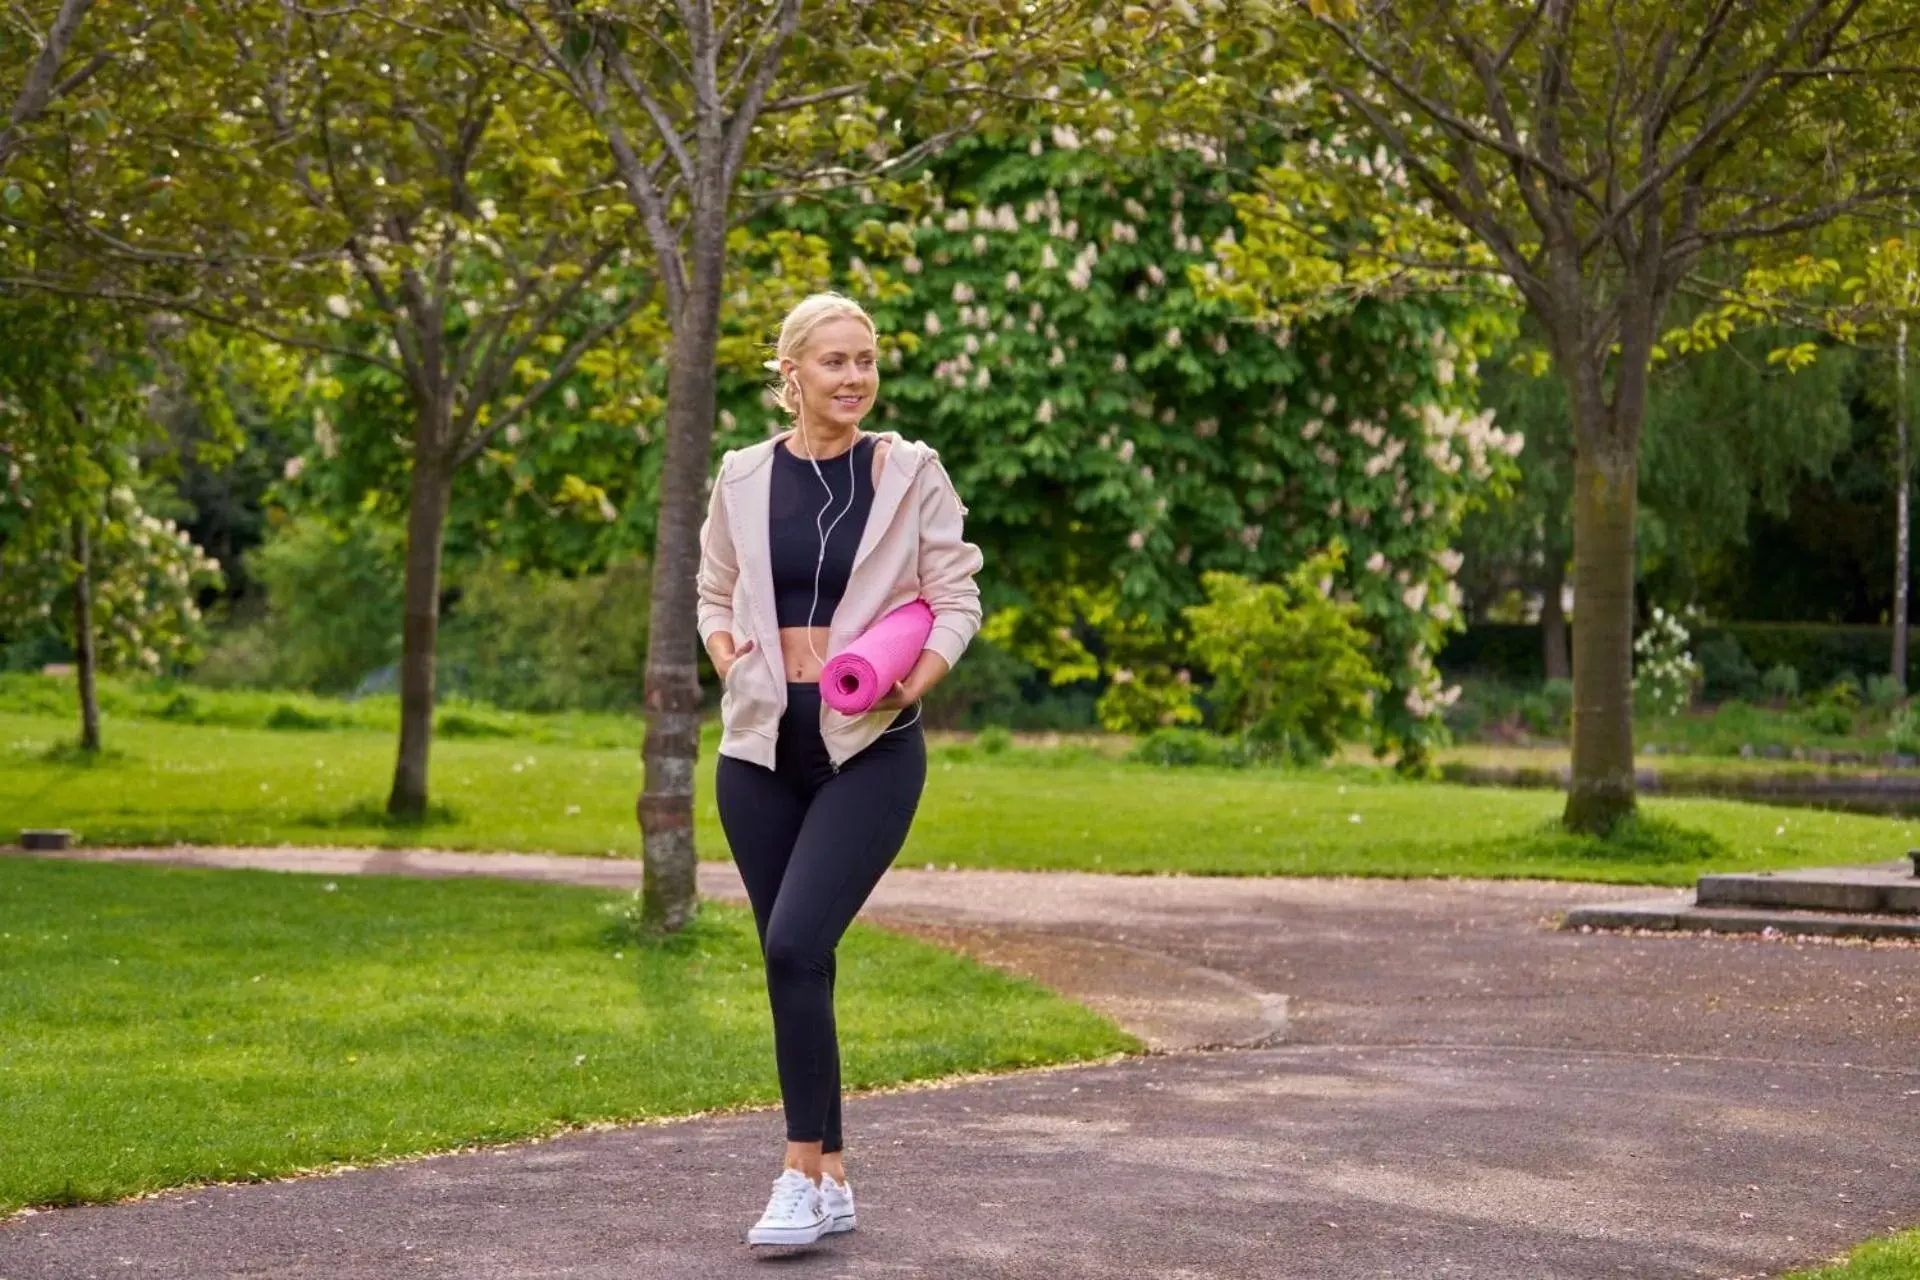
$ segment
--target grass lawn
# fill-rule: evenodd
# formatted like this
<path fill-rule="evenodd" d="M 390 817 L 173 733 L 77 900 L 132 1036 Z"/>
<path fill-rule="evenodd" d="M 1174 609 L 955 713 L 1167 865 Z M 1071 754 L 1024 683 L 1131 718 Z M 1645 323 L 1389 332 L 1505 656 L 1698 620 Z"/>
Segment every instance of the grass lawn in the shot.
<path fill-rule="evenodd" d="M 1915 1280 L 1920 1277 L 1920 1229 L 1867 1243 L 1854 1250 L 1846 1261 L 1832 1266 L 1795 1273 L 1786 1280 Z"/>
<path fill-rule="evenodd" d="M 1406 782 L 1381 769 L 1348 765 L 1304 771 L 1167 768 L 1116 761 L 1088 748 L 982 750 L 971 746 L 935 746 L 926 796 L 900 864 L 1187 873 L 1523 876 L 1679 885 L 1707 870 L 1764 868 L 1889 859 L 1909 848 L 1920 822 L 1706 799 L 1648 798 L 1643 812 L 1698 834 L 1613 844 L 1569 837 L 1551 828 L 1563 802 L 1557 793 Z M 396 745 L 389 732 L 347 728 L 306 733 L 115 717 L 106 725 L 111 757 L 97 764 L 76 763 L 52 748 L 73 736 L 70 718 L 0 713 L 0 840 L 15 826 L 68 826 L 88 843 L 313 844 L 433 847 L 635 856 L 641 847 L 632 809 L 641 782 L 639 752 L 632 748 L 496 737 L 457 737 L 436 742 L 432 755 L 435 819 L 419 827 L 389 827 L 381 815 Z M 696 787 L 697 838 L 706 857 L 725 857 L 711 786 L 715 726 L 708 725 Z"/>
<path fill-rule="evenodd" d="M 709 903 L 689 933 L 665 943 L 620 942 L 602 908 L 628 895 L 562 886 L 487 881 L 299 876 L 3 857 L 0 872 L 0 1213 L 26 1205 L 106 1200 L 186 1182 L 264 1178 L 329 1165 L 540 1135 L 585 1122 L 634 1120 L 778 1101 L 769 1018 L 753 924 L 745 909 Z M 857 924 L 842 945 L 838 1005 L 845 1087 L 1102 1056 L 1140 1046 L 1107 1020 L 1038 986 L 905 937 Z"/>

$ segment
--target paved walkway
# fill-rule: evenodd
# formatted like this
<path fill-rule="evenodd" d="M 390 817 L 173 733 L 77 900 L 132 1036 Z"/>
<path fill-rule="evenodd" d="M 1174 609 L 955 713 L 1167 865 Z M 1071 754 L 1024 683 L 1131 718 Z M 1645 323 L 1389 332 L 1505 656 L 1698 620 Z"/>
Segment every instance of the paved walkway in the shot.
<path fill-rule="evenodd" d="M 980 1277 L 1419 1278 L 1759 1277 L 1821 1259 L 1890 1226 L 1920 1224 L 1920 948 L 1569 934 L 1548 927 L 1560 909 L 1644 890 L 1526 882 L 1267 880 L 899 870 L 884 881 L 870 914 L 1096 988 L 1082 971 L 1106 966 L 1107 1000 L 1157 1004 L 1139 988 L 1179 974 L 1198 991 L 1226 993 L 1219 1041 L 1268 1039 L 1265 1047 L 1158 1054 L 1111 1064 L 856 1097 L 846 1107 L 862 1229 L 772 1264 L 737 1242 L 764 1199 L 780 1137 L 777 1112 L 615 1129 L 299 1180 L 168 1193 L 145 1201 L 32 1215 L 0 1228 L 0 1277 L 703 1277 L 770 1275 Z M 597 883 L 636 872 L 630 864 L 498 857 L 481 869 Z M 344 873 L 369 855 L 268 850 L 219 856 Z M 457 856 L 383 854 L 367 870 L 469 874 Z M 730 867 L 702 867 L 704 891 L 738 895 Z M 1175 1019 L 1167 1038 L 1209 1038 Z"/>

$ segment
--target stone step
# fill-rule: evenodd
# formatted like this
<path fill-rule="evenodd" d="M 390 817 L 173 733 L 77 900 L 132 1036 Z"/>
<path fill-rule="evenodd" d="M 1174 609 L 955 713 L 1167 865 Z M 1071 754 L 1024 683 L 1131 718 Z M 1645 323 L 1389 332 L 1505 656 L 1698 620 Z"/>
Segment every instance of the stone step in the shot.
<path fill-rule="evenodd" d="M 1671 896 L 1639 902 L 1622 902 L 1569 910 L 1561 926 L 1566 929 L 1642 929 L 1664 931 L 1799 935 L 1920 941 L 1920 917 L 1907 915 L 1804 911 L 1762 908 L 1692 906 Z"/>
<path fill-rule="evenodd" d="M 1700 907 L 1755 908 L 1888 915 L 1920 915 L 1920 881 L 1904 863 L 1891 863 L 1882 865 L 1713 875 L 1699 877 L 1696 902 Z"/>

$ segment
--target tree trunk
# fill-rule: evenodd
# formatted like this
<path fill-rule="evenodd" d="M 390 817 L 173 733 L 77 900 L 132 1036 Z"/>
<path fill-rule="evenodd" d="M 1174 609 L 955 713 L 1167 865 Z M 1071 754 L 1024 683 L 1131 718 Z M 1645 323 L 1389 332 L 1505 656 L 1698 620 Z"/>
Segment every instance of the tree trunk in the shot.
<path fill-rule="evenodd" d="M 1543 600 L 1540 618 L 1545 674 L 1547 679 L 1566 679 L 1571 677 L 1567 620 L 1562 601 L 1563 590 L 1566 576 L 1564 560 L 1555 551 L 1549 550 L 1546 559 L 1547 578 L 1543 586 Z"/>
<path fill-rule="evenodd" d="M 1574 577 L 1572 762 L 1570 788 L 1562 822 L 1571 830 L 1602 835 L 1635 810 L 1631 681 L 1635 513 L 1637 494 L 1636 432 L 1610 431 L 1596 424 L 1604 413 L 1596 388 L 1587 390 L 1588 404 L 1581 404 L 1582 390 L 1575 387 L 1575 413 L 1589 415 L 1579 431 L 1574 481 Z"/>
<path fill-rule="evenodd" d="M 451 462 L 440 449 L 427 444 L 446 438 L 436 423 L 424 423 L 417 435 L 411 476 L 404 588 L 403 647 L 400 668 L 401 727 L 398 755 L 387 811 L 391 817 L 416 820 L 425 815 L 428 798 L 428 774 L 435 692 L 435 666 L 444 527 L 452 488 Z"/>
<path fill-rule="evenodd" d="M 653 931 L 675 932 L 691 921 L 697 908 L 696 855 L 693 828 L 693 780 L 700 736 L 695 583 L 700 553 L 698 534 L 704 511 L 717 402 L 716 367 L 723 242 L 718 232 L 699 227 L 689 259 L 689 293 L 674 325 L 668 388 L 666 457 L 660 485 L 645 680 L 644 788 L 635 808 L 643 837 L 642 927 Z M 724 219 L 705 219 L 713 227 L 724 227 Z"/>
<path fill-rule="evenodd" d="M 1890 674 L 1902 689 L 1906 687 L 1910 577 L 1910 506 L 1911 486 L 1910 443 L 1907 410 L 1906 366 L 1908 325 L 1903 319 L 1898 328 L 1895 353 L 1896 371 L 1896 394 L 1895 415 L 1897 446 L 1896 477 L 1896 574 L 1893 616 L 1893 644 Z"/>
<path fill-rule="evenodd" d="M 90 539 L 85 516 L 78 516 L 73 521 L 74 554 L 78 567 L 75 585 L 75 639 L 77 683 L 82 725 L 80 746 L 84 751 L 97 754 L 101 748 L 101 741 L 96 681 L 96 648 L 92 612 Z"/>

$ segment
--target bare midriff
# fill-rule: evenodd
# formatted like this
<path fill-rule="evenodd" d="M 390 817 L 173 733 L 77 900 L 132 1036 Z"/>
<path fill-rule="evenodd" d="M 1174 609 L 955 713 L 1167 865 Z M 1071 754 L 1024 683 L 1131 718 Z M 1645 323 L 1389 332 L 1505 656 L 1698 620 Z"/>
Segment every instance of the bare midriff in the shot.
<path fill-rule="evenodd" d="M 783 668 L 788 682 L 811 682 L 819 679 L 824 662 L 834 656 L 828 645 L 829 627 L 781 627 L 780 634 Z"/>

